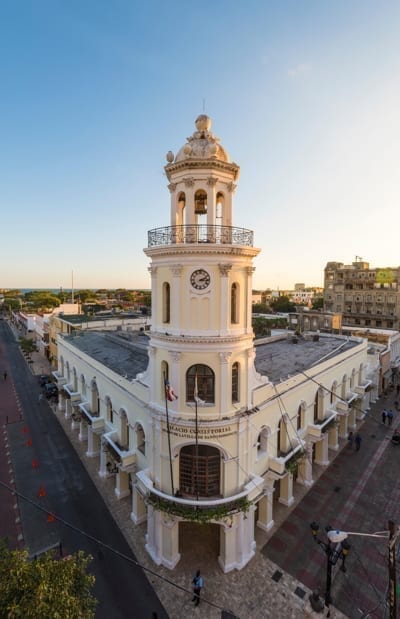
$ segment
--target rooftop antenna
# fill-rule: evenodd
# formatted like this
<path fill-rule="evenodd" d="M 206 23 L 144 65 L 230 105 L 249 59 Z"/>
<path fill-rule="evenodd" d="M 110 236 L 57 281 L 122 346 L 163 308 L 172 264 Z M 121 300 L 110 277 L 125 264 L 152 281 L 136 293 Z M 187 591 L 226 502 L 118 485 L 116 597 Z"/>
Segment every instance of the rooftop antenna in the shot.
<path fill-rule="evenodd" d="M 357 256 L 356 254 L 355 259 L 356 263 L 358 261 L 362 261 L 362 257 L 361 256 Z"/>

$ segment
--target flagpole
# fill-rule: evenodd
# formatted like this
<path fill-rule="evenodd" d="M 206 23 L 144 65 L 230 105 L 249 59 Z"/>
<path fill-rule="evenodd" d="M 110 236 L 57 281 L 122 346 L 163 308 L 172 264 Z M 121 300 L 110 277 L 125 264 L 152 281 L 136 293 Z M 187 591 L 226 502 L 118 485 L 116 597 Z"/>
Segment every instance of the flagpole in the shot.
<path fill-rule="evenodd" d="M 198 470 L 198 413 L 197 380 L 197 373 L 195 377 L 195 382 L 196 386 L 195 389 L 196 393 L 195 402 L 195 445 L 196 465 L 196 500 L 199 501 L 199 493 Z"/>
<path fill-rule="evenodd" d="M 169 415 L 168 405 L 167 390 L 167 379 L 164 371 L 164 389 L 165 401 L 166 417 L 167 427 L 168 445 L 169 455 L 170 471 L 171 483 L 172 495 L 176 494 L 174 491 L 173 474 L 172 458 L 171 449 L 171 440 L 170 436 Z"/>

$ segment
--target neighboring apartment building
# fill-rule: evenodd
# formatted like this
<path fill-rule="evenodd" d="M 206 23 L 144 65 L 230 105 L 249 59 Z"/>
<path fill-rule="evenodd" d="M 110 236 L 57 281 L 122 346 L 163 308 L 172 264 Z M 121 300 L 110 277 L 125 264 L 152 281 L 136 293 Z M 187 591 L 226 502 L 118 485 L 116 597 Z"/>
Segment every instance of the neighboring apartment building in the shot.
<path fill-rule="evenodd" d="M 381 329 L 399 329 L 400 307 L 400 267 L 370 268 L 369 263 L 359 258 L 349 266 L 338 262 L 328 262 L 325 268 L 324 277 L 324 310 L 343 314 L 343 325 L 371 327 Z"/>
<path fill-rule="evenodd" d="M 152 284 L 152 326 L 148 335 L 141 331 L 132 334 L 72 330 L 70 334 L 58 335 L 58 369 L 54 373 L 60 391 L 58 411 L 67 418 L 87 447 L 86 456 L 95 459 L 100 477 L 114 478 L 116 500 L 129 500 L 132 524 L 146 523 L 145 548 L 155 562 L 173 570 L 188 544 L 201 546 L 203 538 L 215 530 L 215 556 L 223 572 L 243 568 L 255 554 L 255 526 L 265 531 L 272 529 L 277 502 L 289 507 L 293 504 L 298 485 L 312 485 L 314 465 L 327 466 L 339 446 L 339 437 L 345 439 L 369 406 L 376 362 L 371 367 L 365 339 L 327 335 L 294 343 L 292 338 L 254 344 L 252 324 L 252 294 L 253 260 L 260 250 L 253 245 L 253 231 L 235 227 L 232 205 L 239 169 L 211 132 L 211 120 L 203 114 L 196 120 L 196 130 L 176 156 L 168 152 L 166 169 L 171 197 L 169 225 L 149 231 L 147 248 Z M 189 522 L 192 528 L 190 537 L 185 534 Z"/>

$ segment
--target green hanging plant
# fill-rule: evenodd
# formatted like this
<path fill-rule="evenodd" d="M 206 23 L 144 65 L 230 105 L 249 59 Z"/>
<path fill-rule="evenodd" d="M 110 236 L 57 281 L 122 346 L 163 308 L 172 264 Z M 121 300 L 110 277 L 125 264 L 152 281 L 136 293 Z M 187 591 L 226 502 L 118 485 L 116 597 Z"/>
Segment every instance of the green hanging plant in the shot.
<path fill-rule="evenodd" d="M 191 521 L 201 523 L 207 523 L 213 520 L 219 521 L 229 517 L 236 513 L 240 512 L 247 513 L 253 503 L 244 497 L 233 502 L 214 506 L 201 508 L 193 506 L 177 503 L 163 499 L 154 494 L 150 494 L 146 499 L 146 503 L 153 506 L 156 510 Z"/>
<path fill-rule="evenodd" d="M 285 464 L 285 468 L 288 473 L 294 474 L 297 472 L 298 468 L 299 465 L 304 458 L 305 456 L 305 452 L 304 450 L 300 450 L 294 454 Z"/>

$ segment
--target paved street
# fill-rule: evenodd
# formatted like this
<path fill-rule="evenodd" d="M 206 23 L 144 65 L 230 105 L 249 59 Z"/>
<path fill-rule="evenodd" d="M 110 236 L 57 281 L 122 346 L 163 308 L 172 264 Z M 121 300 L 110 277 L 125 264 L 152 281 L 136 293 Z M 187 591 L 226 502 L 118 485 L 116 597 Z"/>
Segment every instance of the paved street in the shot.
<path fill-rule="evenodd" d="M 1 384 L 1 395 L 2 425 L 7 419 L 3 411 L 8 412 L 8 426 L 2 426 L 7 462 L 5 467 L 1 469 L 1 480 L 17 490 L 26 500 L 21 497 L 17 498 L 1 487 L 2 504 L 8 508 L 6 517 L 1 522 L 0 535 L 9 537 L 14 547 L 18 544 L 17 535 L 22 533 L 24 544 L 32 557 L 50 546 L 62 544 L 63 552 L 69 554 L 81 549 L 94 557 L 90 568 L 96 576 L 95 595 L 99 602 L 96 616 L 100 619 L 123 619 L 131 616 L 150 617 L 153 610 L 157 612 L 159 618 L 167 616 L 143 571 L 134 564 L 135 557 L 74 450 L 47 401 L 39 399 L 39 388 L 37 380 L 20 353 L 14 337 L 4 321 L 0 321 L 1 360 L 8 373 L 7 380 Z M 49 516 L 49 512 L 53 512 L 72 528 Z M 99 540 L 105 545 L 99 544 L 94 540 Z"/>

